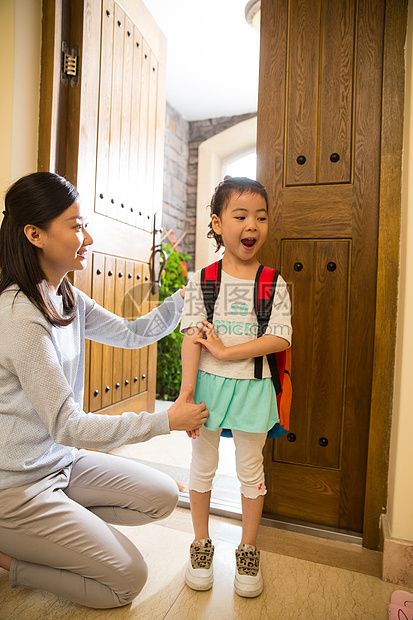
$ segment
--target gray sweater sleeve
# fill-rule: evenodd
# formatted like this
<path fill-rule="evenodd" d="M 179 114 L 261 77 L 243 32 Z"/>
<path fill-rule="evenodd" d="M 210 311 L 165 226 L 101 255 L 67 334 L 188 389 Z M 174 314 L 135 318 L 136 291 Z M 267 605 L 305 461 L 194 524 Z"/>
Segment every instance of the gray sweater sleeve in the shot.
<path fill-rule="evenodd" d="M 178 325 L 184 305 L 184 301 L 178 291 L 171 296 L 166 298 L 164 302 L 145 315 L 132 321 L 116 316 L 99 305 L 93 300 L 77 290 L 77 294 L 82 296 L 85 303 L 85 336 L 90 339 L 103 344 L 125 348 L 141 348 L 152 344 L 172 332 Z"/>
<path fill-rule="evenodd" d="M 118 416 L 109 416 L 83 412 L 79 399 L 75 399 L 73 390 L 66 377 L 62 360 L 66 352 L 62 352 L 65 341 L 60 332 L 57 336 L 55 331 L 70 328 L 53 328 L 31 303 L 26 300 L 22 303 L 17 302 L 9 310 L 8 328 L 2 336 L 1 346 L 3 371 L 8 373 L 10 395 L 13 401 L 13 407 L 20 408 L 19 417 L 24 416 L 32 429 L 40 434 L 39 424 L 56 444 L 97 449 L 111 449 L 124 444 L 145 441 L 157 435 L 169 433 L 169 421 L 167 411 L 150 414 L 146 412 L 126 412 Z M 166 307 L 153 310 L 148 317 L 130 323 L 108 312 L 83 295 L 85 314 L 85 333 L 87 337 L 102 343 L 124 347 L 141 347 L 154 342 L 174 329 L 178 322 L 183 301 L 178 292 L 171 298 Z M 161 316 L 163 327 L 154 327 L 155 318 Z M 66 342 L 68 347 L 73 346 L 72 338 Z M 83 366 L 77 372 L 83 372 Z"/>

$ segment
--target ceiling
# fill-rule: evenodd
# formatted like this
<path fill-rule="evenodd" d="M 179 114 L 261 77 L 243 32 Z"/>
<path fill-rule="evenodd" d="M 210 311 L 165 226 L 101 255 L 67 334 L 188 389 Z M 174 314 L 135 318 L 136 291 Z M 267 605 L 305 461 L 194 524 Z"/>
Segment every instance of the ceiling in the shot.
<path fill-rule="evenodd" d="M 245 20 L 245 6 L 248 0 L 142 0 L 167 38 L 167 70 L 166 97 L 168 102 L 188 121 L 200 120 L 256 112 L 258 93 L 259 35 Z"/>

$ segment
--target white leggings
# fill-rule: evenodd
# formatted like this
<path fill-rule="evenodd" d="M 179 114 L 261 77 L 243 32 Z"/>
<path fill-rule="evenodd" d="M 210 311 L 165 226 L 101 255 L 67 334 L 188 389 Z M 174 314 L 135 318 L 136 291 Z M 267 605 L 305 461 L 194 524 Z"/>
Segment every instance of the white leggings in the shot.
<path fill-rule="evenodd" d="M 241 493 L 247 498 L 256 499 L 259 495 L 266 495 L 266 490 L 263 463 L 263 450 L 268 433 L 247 433 L 242 431 L 232 430 L 236 451 L 236 471 L 241 487 Z M 200 430 L 200 435 L 192 443 L 192 456 L 190 472 L 189 489 L 203 493 L 211 490 L 213 480 L 218 466 L 221 429 L 214 431 L 208 430 L 203 426 Z"/>

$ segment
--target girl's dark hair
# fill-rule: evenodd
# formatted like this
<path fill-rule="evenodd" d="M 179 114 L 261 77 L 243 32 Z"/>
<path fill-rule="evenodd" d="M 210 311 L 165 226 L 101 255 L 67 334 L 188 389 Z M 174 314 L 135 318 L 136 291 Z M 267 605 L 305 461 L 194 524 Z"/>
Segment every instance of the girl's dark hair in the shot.
<path fill-rule="evenodd" d="M 24 231 L 25 225 L 33 225 L 45 230 L 49 228 L 53 219 L 57 217 L 78 199 L 78 190 L 65 179 L 51 172 L 36 172 L 20 178 L 6 192 L 4 216 L 0 229 L 0 294 L 11 285 L 16 285 L 44 315 L 53 326 L 66 326 L 75 319 L 76 303 L 75 294 L 65 275 L 57 291 L 63 298 L 64 318 L 58 313 L 50 297 L 45 275 L 40 266 L 37 249 L 27 238 Z"/>
<path fill-rule="evenodd" d="M 262 196 L 265 200 L 267 211 L 269 206 L 267 193 L 263 185 L 257 181 L 246 177 L 234 177 L 226 176 L 215 189 L 214 193 L 211 200 L 210 209 L 210 216 L 214 214 L 219 217 L 227 206 L 229 201 L 233 194 L 241 195 L 245 193 L 258 194 Z M 216 253 L 223 245 L 223 240 L 221 235 L 214 232 L 210 221 L 207 237 L 215 240 L 217 246 Z"/>

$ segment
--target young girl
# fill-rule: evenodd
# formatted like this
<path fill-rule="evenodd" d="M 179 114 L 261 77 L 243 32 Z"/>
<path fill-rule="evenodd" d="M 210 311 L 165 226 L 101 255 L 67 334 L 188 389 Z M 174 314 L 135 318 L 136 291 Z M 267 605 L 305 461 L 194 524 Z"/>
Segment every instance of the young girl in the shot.
<path fill-rule="evenodd" d="M 268 432 L 279 419 L 275 392 L 267 361 L 264 356 L 263 379 L 254 379 L 254 358 L 289 348 L 291 341 L 290 303 L 285 283 L 279 276 L 267 333 L 257 339 L 257 321 L 254 309 L 254 280 L 260 264 L 256 256 L 266 239 L 268 230 L 268 199 L 264 187 L 259 183 L 246 178 L 226 178 L 217 186 L 211 202 L 211 219 L 209 236 L 215 239 L 218 248 L 224 247 L 221 284 L 214 311 L 214 326 L 208 323 L 200 285 L 200 271 L 196 272 L 188 284 L 181 330 L 185 334 L 182 346 L 182 387 L 189 383 L 196 386 L 194 402 L 205 401 L 209 411 L 208 420 L 193 443 L 190 476 L 190 502 L 195 539 L 190 548 L 190 560 L 186 573 L 186 584 L 199 591 L 209 589 L 213 582 L 212 562 L 214 550 L 209 534 L 209 508 L 212 483 L 218 464 L 218 451 L 221 429 L 231 429 L 236 447 L 236 468 L 241 487 L 242 509 L 242 539 L 236 553 L 235 591 L 241 596 L 254 597 L 262 593 L 263 583 L 260 566 L 260 554 L 255 545 L 266 491 L 263 467 L 263 449 Z"/>
<path fill-rule="evenodd" d="M 147 567 L 142 556 L 129 539 L 109 524 L 138 525 L 164 518 L 172 512 L 177 502 L 177 486 L 171 478 L 148 467 L 120 457 L 72 447 L 108 450 L 126 443 L 137 443 L 174 430 L 198 429 L 207 419 L 205 404 L 197 405 L 187 402 L 190 386 L 168 410 L 153 414 L 126 412 L 119 416 L 88 414 L 82 411 L 84 379 L 85 338 L 109 345 L 130 348 L 144 347 L 171 332 L 178 323 L 183 305 L 183 294 L 177 292 L 149 314 L 131 322 L 111 314 L 69 283 L 66 272 L 85 269 L 88 250 L 92 241 L 77 190 L 59 175 L 40 171 L 18 180 L 7 192 L 0 235 L 0 567 L 10 571 L 10 585 L 42 589 L 90 607 L 109 608 L 128 604 L 141 590 L 147 580 Z M 158 319 L 166 328 L 156 337 L 148 337 L 150 323 Z"/>

